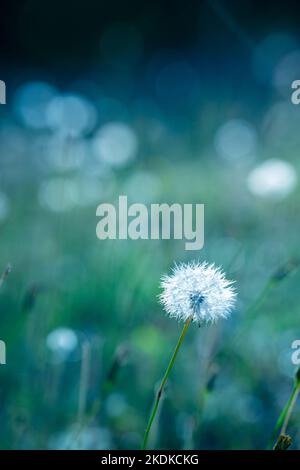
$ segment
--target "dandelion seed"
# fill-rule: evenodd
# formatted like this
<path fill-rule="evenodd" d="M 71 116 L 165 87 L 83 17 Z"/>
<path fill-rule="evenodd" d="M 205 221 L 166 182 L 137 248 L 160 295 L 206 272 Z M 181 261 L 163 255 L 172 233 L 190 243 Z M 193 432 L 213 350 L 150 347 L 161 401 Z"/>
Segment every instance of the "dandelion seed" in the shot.
<path fill-rule="evenodd" d="M 220 318 L 227 318 L 230 314 L 235 302 L 236 294 L 232 286 L 233 282 L 226 279 L 223 271 L 219 268 L 207 263 L 195 263 L 188 264 L 182 264 L 175 267 L 172 274 L 163 276 L 161 285 L 164 291 L 160 296 L 160 300 L 169 316 L 185 321 L 191 316 L 193 321 L 201 325 L 215 322 Z"/>

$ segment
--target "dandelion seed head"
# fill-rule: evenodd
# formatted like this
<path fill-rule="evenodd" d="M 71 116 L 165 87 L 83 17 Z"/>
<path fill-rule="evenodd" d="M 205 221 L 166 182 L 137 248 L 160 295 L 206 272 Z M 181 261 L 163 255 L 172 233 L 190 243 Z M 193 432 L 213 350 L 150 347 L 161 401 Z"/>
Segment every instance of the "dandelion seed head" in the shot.
<path fill-rule="evenodd" d="M 202 263 L 192 262 L 194 263 L 175 265 L 172 274 L 163 276 L 161 284 L 163 291 L 160 296 L 160 300 L 168 315 L 179 320 L 185 321 L 190 317 L 200 325 L 205 324 L 214 323 L 220 318 L 227 318 L 230 314 L 236 299 L 236 292 L 232 285 L 233 281 L 227 280 L 223 271 L 214 265 L 210 265 L 206 262 Z"/>

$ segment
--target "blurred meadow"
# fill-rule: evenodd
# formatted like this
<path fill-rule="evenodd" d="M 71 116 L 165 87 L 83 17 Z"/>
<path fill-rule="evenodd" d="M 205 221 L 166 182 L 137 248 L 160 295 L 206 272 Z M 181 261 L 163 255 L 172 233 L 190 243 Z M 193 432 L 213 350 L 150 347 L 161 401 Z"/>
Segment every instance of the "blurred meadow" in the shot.
<path fill-rule="evenodd" d="M 1 57 L 1 77 L 7 84 L 7 105 L 0 105 L 0 271 L 12 266 L 0 289 L 0 339 L 6 342 L 6 365 L 0 365 L 0 449 L 139 449 L 155 392 L 182 328 L 174 319 L 168 319 L 158 301 L 161 274 L 169 272 L 175 262 L 199 260 L 222 266 L 229 278 L 235 280 L 239 301 L 230 318 L 206 329 L 191 325 L 167 385 L 149 445 L 157 449 L 261 449 L 267 446 L 278 417 L 291 392 L 296 369 L 291 360 L 293 340 L 299 339 L 299 243 L 300 109 L 291 103 L 291 82 L 300 78 L 300 39 L 293 13 L 293 1 L 272 17 L 268 9 L 255 12 L 248 0 L 243 7 L 237 2 L 198 2 L 186 6 L 146 5 L 121 6 L 121 2 L 99 5 L 90 0 L 85 6 L 45 2 L 45 13 L 35 1 L 25 3 L 19 11 L 16 2 L 6 6 L 13 28 L 1 32 L 8 42 Z M 127 195 L 130 203 L 205 203 L 205 247 L 197 252 L 185 251 L 184 240 L 97 240 L 96 235 L 96 207 L 103 202 L 117 204 L 119 195 Z M 294 410 L 288 430 L 293 439 L 292 449 L 300 449 L 300 405 Z"/>

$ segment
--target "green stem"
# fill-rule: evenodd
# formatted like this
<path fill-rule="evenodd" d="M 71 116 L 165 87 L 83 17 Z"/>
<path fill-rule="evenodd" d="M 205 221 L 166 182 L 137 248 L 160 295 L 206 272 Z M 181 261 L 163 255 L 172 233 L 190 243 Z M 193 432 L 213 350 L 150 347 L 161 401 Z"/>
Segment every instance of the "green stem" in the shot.
<path fill-rule="evenodd" d="M 296 401 L 300 391 L 300 382 L 298 379 L 295 384 L 291 395 L 287 403 L 279 417 L 276 424 L 272 437 L 272 442 L 273 442 L 279 432 L 279 436 L 285 434 L 286 434 L 287 427 L 289 423 Z M 276 444 L 278 440 L 279 439 L 277 439 Z"/>
<path fill-rule="evenodd" d="M 300 381 L 295 387 L 291 397 L 291 400 L 281 429 L 280 434 L 286 434 L 286 431 L 290 418 L 296 402 L 300 389 Z"/>
<path fill-rule="evenodd" d="M 166 371 L 159 388 L 158 392 L 157 392 L 154 404 L 148 423 L 144 436 L 142 446 L 142 450 L 146 449 L 147 444 L 152 425 L 158 410 L 159 403 L 165 386 L 169 375 L 171 371 L 175 361 L 177 355 L 185 336 L 192 319 L 190 316 L 186 321 L 183 329 L 172 356 Z"/>

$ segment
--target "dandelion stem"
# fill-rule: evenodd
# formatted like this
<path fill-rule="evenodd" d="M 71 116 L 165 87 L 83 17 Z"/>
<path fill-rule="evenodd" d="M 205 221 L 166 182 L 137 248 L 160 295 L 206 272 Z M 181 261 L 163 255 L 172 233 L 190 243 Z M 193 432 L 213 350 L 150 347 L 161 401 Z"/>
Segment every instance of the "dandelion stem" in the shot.
<path fill-rule="evenodd" d="M 183 329 L 176 346 L 168 366 L 157 393 L 154 404 L 148 423 L 144 436 L 142 447 L 143 450 L 146 449 L 147 444 L 152 425 L 158 410 L 158 408 L 162 394 L 170 373 L 172 369 L 177 355 L 185 336 L 192 319 L 190 316 L 186 321 Z"/>
<path fill-rule="evenodd" d="M 280 434 L 285 434 L 290 418 L 296 402 L 300 389 L 300 383 L 298 383 L 294 388 L 289 404 L 283 423 Z"/>
<path fill-rule="evenodd" d="M 274 440 L 278 433 L 279 431 L 279 436 L 274 446 L 275 448 L 281 435 L 285 435 L 296 401 L 300 391 L 300 380 L 297 379 L 290 397 L 287 403 L 279 417 L 275 426 L 275 428 L 272 437 L 272 441 Z"/>

